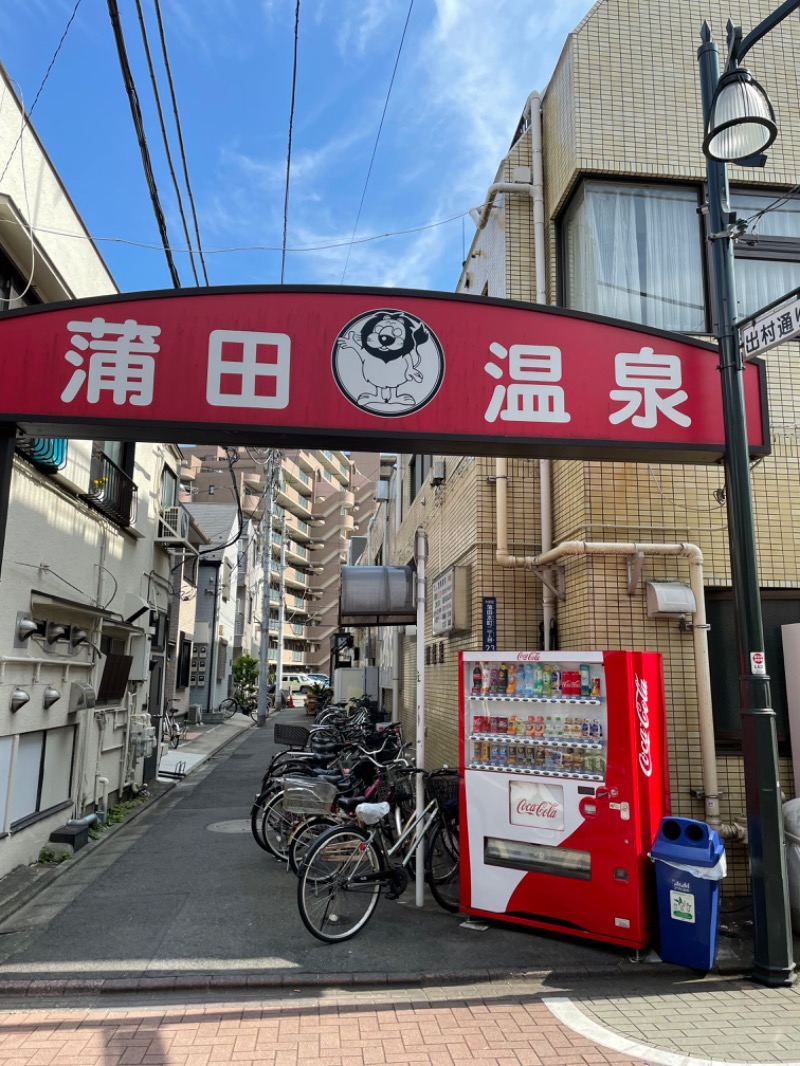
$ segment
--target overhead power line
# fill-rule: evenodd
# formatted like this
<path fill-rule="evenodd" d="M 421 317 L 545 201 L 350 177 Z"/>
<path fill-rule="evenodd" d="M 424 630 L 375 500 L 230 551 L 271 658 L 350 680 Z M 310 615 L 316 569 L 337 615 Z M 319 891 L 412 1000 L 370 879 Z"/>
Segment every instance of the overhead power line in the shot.
<path fill-rule="evenodd" d="M 194 198 L 188 171 L 178 107 L 168 54 L 160 6 L 160 0 L 155 0 L 155 9 L 158 23 L 164 66 L 167 76 L 173 109 L 174 118 L 185 182 L 192 215 L 198 253 L 205 282 L 208 286 L 209 280 L 204 259 Z"/>
<path fill-rule="evenodd" d="M 288 134 L 287 158 L 284 203 L 283 229 L 280 282 L 284 283 L 288 221 L 288 211 L 291 161 L 293 126 L 295 103 L 299 29 L 300 0 L 296 0 L 291 94 Z"/>
<path fill-rule="evenodd" d="M 330 242 L 324 244 L 289 247 L 287 251 L 293 253 L 309 253 L 347 247 L 352 244 L 363 244 L 398 236 L 408 235 L 439 227 L 462 218 L 474 211 L 481 211 L 487 204 L 481 204 L 464 211 L 426 224 L 364 237 Z M 148 250 L 161 250 L 161 246 L 119 237 L 90 235 L 66 231 L 34 224 L 32 231 L 98 242 L 117 243 Z M 282 247 L 265 245 L 252 245 L 205 249 L 205 255 L 214 255 L 244 252 L 280 252 Z M 0 224 L 19 225 L 16 220 L 0 218 Z M 188 249 L 172 247 L 174 253 L 185 253 Z"/>
<path fill-rule="evenodd" d="M 183 205 L 183 198 L 173 163 L 171 151 L 163 114 L 159 90 L 151 55 L 144 16 L 140 0 L 135 0 L 140 26 L 142 40 L 153 91 L 154 102 L 156 106 L 165 154 L 176 197 L 177 205 L 187 246 L 190 254 L 190 263 L 195 282 L 199 286 L 199 279 L 194 260 L 194 252 Z"/>
<path fill-rule="evenodd" d="M 371 156 L 355 222 L 341 279 L 343 284 L 349 263 L 350 252 L 355 241 L 355 236 L 358 226 L 382 130 L 404 43 L 413 7 L 414 0 L 410 1 L 394 66 L 388 88 L 380 121 Z"/>
<path fill-rule="evenodd" d="M 174 287 L 181 288 L 181 282 L 171 252 L 166 224 L 160 202 L 144 128 L 143 118 L 133 77 L 128 60 L 117 0 L 106 0 L 112 24 L 123 80 L 129 99 L 131 113 L 140 149 L 144 171 L 166 259 Z"/>
<path fill-rule="evenodd" d="M 19 134 L 14 144 L 0 176 L 0 183 L 3 179 L 19 145 L 29 119 L 36 107 L 38 101 L 64 43 L 82 0 L 77 0 L 50 62 L 29 111 L 25 115 Z"/>

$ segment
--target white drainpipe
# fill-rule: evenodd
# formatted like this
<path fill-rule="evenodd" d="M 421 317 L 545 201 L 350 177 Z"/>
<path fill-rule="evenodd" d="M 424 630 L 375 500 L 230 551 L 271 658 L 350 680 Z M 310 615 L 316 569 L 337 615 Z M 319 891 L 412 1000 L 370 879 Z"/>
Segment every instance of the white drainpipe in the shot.
<path fill-rule="evenodd" d="M 516 557 L 507 555 L 507 478 L 505 474 L 497 482 L 497 560 L 500 565 L 511 567 L 540 567 L 553 563 L 566 556 L 602 555 L 611 556 L 633 556 L 639 553 L 645 555 L 687 557 L 690 565 L 690 586 L 695 597 L 696 610 L 692 617 L 692 629 L 695 665 L 697 706 L 706 821 L 726 839 L 741 841 L 746 840 L 746 828 L 736 822 L 729 824 L 720 821 L 718 788 L 712 710 L 703 573 L 703 557 L 699 547 L 689 543 L 590 542 L 578 541 L 563 542 L 548 552 L 535 556 Z"/>
<path fill-rule="evenodd" d="M 543 142 L 541 120 L 541 95 L 537 92 L 532 92 L 527 100 L 523 114 L 528 117 L 531 140 L 532 166 L 532 183 L 496 183 L 489 188 L 477 224 L 479 230 L 485 227 L 496 196 L 501 193 L 529 195 L 532 200 L 535 302 L 546 304 L 546 270 L 545 245 L 543 150 Z M 553 541 L 552 502 L 552 468 L 550 459 L 541 459 L 539 463 L 540 485 L 540 520 L 542 552 L 550 551 Z M 547 585 L 543 585 L 542 616 L 544 650 L 549 650 L 551 626 L 555 617 L 555 597 Z M 501 475 L 499 459 L 496 470 L 497 478 L 508 475 Z"/>
<path fill-rule="evenodd" d="M 737 823 L 722 825 L 720 821 L 710 682 L 703 575 L 703 558 L 700 549 L 690 544 L 655 545 L 651 544 L 608 544 L 585 542 L 566 542 L 552 549 L 552 473 L 550 460 L 540 460 L 540 504 L 542 553 L 535 557 L 516 557 L 508 555 L 508 520 L 507 503 L 508 459 L 496 459 L 497 515 L 497 560 L 500 565 L 511 567 L 543 566 L 565 555 L 593 554 L 630 555 L 635 553 L 686 556 L 690 561 L 690 583 L 695 597 L 696 611 L 693 617 L 693 635 L 698 713 L 706 820 L 727 839 L 745 840 L 746 830 Z M 536 303 L 546 303 L 546 275 L 543 179 L 543 145 L 541 121 L 541 95 L 534 91 L 529 97 L 524 112 L 528 117 L 532 143 L 532 183 L 497 183 L 489 188 L 477 225 L 478 230 L 485 227 L 496 196 L 501 193 L 526 193 L 531 196 L 533 208 L 535 298 Z M 550 624 L 554 617 L 555 599 L 552 591 L 544 584 L 543 589 L 544 650 L 549 650 Z"/>

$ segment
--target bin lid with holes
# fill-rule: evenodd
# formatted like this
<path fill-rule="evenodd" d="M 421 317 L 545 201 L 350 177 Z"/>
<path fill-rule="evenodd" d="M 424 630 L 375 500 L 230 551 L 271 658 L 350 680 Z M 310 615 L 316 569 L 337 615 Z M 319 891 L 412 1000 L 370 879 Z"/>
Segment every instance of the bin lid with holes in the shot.
<path fill-rule="evenodd" d="M 704 822 L 683 818 L 669 816 L 662 819 L 656 839 L 650 853 L 652 859 L 685 864 L 700 867 L 712 867 L 717 865 L 724 854 L 724 845 L 718 833 Z"/>

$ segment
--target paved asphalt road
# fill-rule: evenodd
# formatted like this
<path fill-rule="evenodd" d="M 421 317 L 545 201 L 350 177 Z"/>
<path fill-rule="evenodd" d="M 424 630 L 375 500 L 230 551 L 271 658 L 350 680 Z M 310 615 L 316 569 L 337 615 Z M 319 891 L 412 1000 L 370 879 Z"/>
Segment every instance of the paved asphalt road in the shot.
<path fill-rule="evenodd" d="M 133 818 L 42 879 L 37 869 L 0 883 L 0 1066 L 122 1066 L 134 1062 L 178 1066 L 213 1063 L 337 1066 L 388 1062 L 446 1064 L 472 1060 L 512 1064 L 659 1063 L 663 1066 L 776 1062 L 800 1064 L 800 987 L 765 989 L 740 975 L 749 950 L 745 940 L 722 939 L 720 973 L 703 978 L 634 953 L 497 924 L 480 930 L 430 903 L 417 909 L 412 885 L 399 902 L 381 900 L 375 917 L 357 937 L 341 945 L 324 945 L 307 934 L 296 912 L 294 877 L 254 845 L 247 816 L 254 789 L 273 747 L 271 725 L 258 730 L 243 718 L 200 733 L 185 749 L 193 772 Z M 301 721 L 289 711 L 280 720 Z"/>

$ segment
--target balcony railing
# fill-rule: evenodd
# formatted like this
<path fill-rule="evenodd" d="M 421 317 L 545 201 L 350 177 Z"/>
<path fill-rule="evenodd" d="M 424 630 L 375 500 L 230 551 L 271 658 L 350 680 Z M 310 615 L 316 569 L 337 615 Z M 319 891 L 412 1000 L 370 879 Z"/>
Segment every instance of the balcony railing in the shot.
<path fill-rule="evenodd" d="M 136 485 L 132 479 L 107 456 L 102 452 L 93 452 L 90 468 L 90 478 L 89 491 L 81 496 L 90 506 L 104 514 L 121 527 L 127 527 L 135 521 L 138 498 Z"/>

